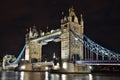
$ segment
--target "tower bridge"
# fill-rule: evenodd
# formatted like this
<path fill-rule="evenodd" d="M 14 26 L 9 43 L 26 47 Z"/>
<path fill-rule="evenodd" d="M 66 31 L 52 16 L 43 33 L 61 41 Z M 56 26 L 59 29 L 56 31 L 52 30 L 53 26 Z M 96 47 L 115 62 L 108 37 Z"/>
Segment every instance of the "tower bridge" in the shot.
<path fill-rule="evenodd" d="M 35 31 L 35 26 L 32 30 L 30 27 L 30 30 L 28 34 L 27 33 L 26 41 L 26 45 L 25 60 L 29 60 L 31 61 L 33 59 L 38 59 L 36 60 L 41 61 L 42 47 L 42 46 L 47 44 L 47 43 L 51 41 L 55 41 L 56 42 L 61 41 L 61 59 L 66 61 L 70 61 L 75 53 L 76 54 L 82 59 L 83 59 L 83 44 L 82 44 L 78 42 L 73 38 L 72 34 L 69 30 L 71 29 L 77 33 L 81 38 L 83 38 L 84 24 L 82 17 L 82 14 L 81 17 L 80 23 L 75 13 L 73 8 L 70 8 L 69 12 L 69 16 L 67 18 L 66 16 L 61 19 L 61 29 L 53 30 L 50 31 L 49 34 L 42 32 L 40 32 L 40 36 L 37 31 L 36 29 Z"/>
<path fill-rule="evenodd" d="M 70 8 L 69 10 L 69 14 L 66 18 L 66 16 L 61 19 L 61 29 L 52 30 L 49 32 L 45 33 L 41 31 L 39 33 L 36 29 L 34 25 L 32 29 L 30 28 L 28 33 L 26 34 L 26 38 L 25 49 L 24 47 L 22 51 L 21 53 L 18 57 L 15 62 L 16 64 L 20 59 L 24 52 L 23 51 L 24 49 L 25 51 L 25 60 L 30 61 L 28 62 L 33 63 L 35 61 L 40 64 L 42 57 L 42 46 L 47 45 L 47 43 L 48 43 L 52 41 L 57 42 L 61 42 L 61 57 L 60 57 L 62 61 L 69 62 L 74 62 L 75 64 L 92 65 L 120 65 L 120 54 L 112 51 L 108 49 L 103 47 L 96 43 L 85 35 L 84 32 L 84 21 L 81 13 L 80 21 L 79 22 L 78 18 L 75 13 L 73 8 Z M 111 61 L 113 62 L 110 62 Z"/>

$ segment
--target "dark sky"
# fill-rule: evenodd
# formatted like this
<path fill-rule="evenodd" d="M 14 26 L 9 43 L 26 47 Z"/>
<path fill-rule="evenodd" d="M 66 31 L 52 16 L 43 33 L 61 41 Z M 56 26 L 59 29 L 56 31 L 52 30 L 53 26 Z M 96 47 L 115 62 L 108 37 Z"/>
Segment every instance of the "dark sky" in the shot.
<path fill-rule="evenodd" d="M 80 17 L 81 12 L 82 13 L 84 18 L 85 24 L 85 34 L 94 41 L 99 44 L 113 51 L 118 52 L 120 53 L 120 47 L 119 49 L 120 41 L 120 1 L 118 0 L 1 0 L 0 3 L 0 55 L 1 57 L 6 54 L 18 54 L 24 45 L 25 43 L 25 39 L 26 29 L 33 26 L 34 24 L 36 25 L 38 30 L 43 29 L 41 30 L 45 31 L 47 26 L 49 26 L 49 29 L 53 29 L 60 28 L 60 22 L 62 10 L 66 15 L 68 15 L 68 9 L 72 6 L 74 6 L 75 11 L 78 17 Z M 54 45 L 53 44 L 49 45 L 46 49 L 48 48 L 48 51 L 52 50 L 53 53 L 54 49 L 51 48 L 56 48 L 56 52 L 59 51 L 60 51 L 58 43 Z M 50 53 L 52 52 L 47 52 Z"/>

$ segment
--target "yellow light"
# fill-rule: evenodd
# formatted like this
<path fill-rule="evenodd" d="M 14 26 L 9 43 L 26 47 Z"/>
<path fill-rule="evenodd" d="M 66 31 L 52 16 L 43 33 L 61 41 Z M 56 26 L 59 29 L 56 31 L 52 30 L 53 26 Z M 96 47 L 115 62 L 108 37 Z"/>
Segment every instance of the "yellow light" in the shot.
<path fill-rule="evenodd" d="M 67 67 L 67 62 L 63 62 L 63 69 L 67 69 L 68 65 Z"/>

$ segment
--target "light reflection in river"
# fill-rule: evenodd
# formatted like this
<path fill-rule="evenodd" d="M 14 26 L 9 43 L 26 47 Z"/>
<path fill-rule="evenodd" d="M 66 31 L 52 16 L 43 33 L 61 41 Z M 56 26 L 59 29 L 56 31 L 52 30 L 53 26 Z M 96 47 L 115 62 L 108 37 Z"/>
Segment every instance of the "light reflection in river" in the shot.
<path fill-rule="evenodd" d="M 24 72 L 21 72 L 20 75 L 20 80 L 24 80 Z"/>
<path fill-rule="evenodd" d="M 89 80 L 93 80 L 93 75 L 91 74 L 89 74 Z"/>
<path fill-rule="evenodd" d="M 51 74 L 48 72 L 21 72 L 7 71 L 3 71 L 1 72 L 0 73 L 0 80 L 120 80 L 120 74 L 115 74 L 115 75 L 111 73 L 112 74 L 108 73 L 110 74 Z"/>

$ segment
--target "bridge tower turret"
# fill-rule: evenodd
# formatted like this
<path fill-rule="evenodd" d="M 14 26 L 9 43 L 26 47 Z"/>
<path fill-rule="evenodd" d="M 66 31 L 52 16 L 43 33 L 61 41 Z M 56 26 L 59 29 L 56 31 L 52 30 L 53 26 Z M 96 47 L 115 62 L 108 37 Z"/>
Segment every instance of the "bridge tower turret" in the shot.
<path fill-rule="evenodd" d="M 25 60 L 26 60 L 30 62 L 36 62 L 41 61 L 42 49 L 42 44 L 41 44 L 38 42 L 34 40 L 34 41 L 32 40 L 38 37 L 38 33 L 35 27 L 35 25 L 34 25 L 32 30 L 30 27 L 30 31 L 29 31 L 27 35 L 26 33 L 26 47 L 25 56 Z"/>
<path fill-rule="evenodd" d="M 81 14 L 81 16 L 80 25 L 78 19 L 78 18 L 75 13 L 73 7 L 69 9 L 69 15 L 67 18 L 66 16 L 62 19 L 61 20 L 61 28 L 62 32 L 61 37 L 61 58 L 62 60 L 69 61 L 73 60 L 74 56 L 73 58 L 73 55 L 79 55 L 80 58 L 78 59 L 82 60 L 83 58 L 83 44 L 81 44 L 77 41 L 76 41 L 69 30 L 71 29 L 72 30 L 82 38 L 83 38 L 84 26 L 84 24 L 83 19 Z"/>

